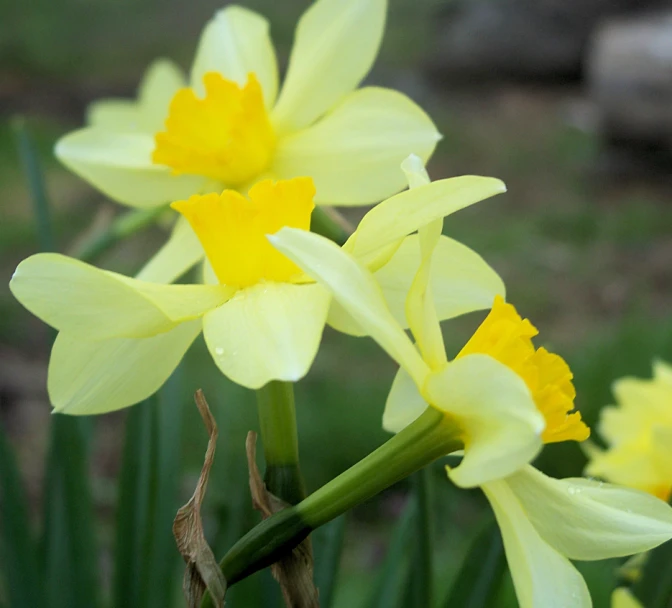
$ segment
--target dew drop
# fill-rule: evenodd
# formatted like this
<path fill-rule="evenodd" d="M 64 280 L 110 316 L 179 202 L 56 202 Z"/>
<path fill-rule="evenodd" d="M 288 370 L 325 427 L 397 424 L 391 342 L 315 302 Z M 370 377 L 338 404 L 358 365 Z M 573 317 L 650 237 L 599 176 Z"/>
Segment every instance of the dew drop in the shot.
<path fill-rule="evenodd" d="M 224 353 L 224 349 L 220 347 L 217 347 L 213 350 L 215 350 L 215 354 L 218 356 L 222 356 Z"/>

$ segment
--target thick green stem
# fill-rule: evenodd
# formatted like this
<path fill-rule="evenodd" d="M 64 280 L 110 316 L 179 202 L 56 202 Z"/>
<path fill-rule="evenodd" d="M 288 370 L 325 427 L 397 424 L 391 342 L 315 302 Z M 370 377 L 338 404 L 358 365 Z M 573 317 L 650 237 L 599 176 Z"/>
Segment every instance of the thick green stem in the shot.
<path fill-rule="evenodd" d="M 272 381 L 257 391 L 258 412 L 266 466 L 264 481 L 268 490 L 289 504 L 298 504 L 305 496 L 305 490 L 299 466 L 299 456 L 293 385 L 286 382 Z"/>
<path fill-rule="evenodd" d="M 229 586 L 256 571 L 271 564 L 302 541 L 310 532 L 377 494 L 383 490 L 442 456 L 462 448 L 459 429 L 453 427 L 442 413 L 430 407 L 415 421 L 368 456 L 312 494 L 297 505 L 283 510 L 263 521 L 237 542 L 219 563 Z M 210 606 L 209 597 L 202 606 Z"/>
<path fill-rule="evenodd" d="M 459 438 L 460 431 L 450 423 L 444 414 L 429 406 L 420 417 L 380 447 L 297 505 L 297 509 L 304 520 L 314 529 L 326 523 L 337 516 L 374 496 L 383 490 L 442 456 L 462 448 L 462 444 Z"/>

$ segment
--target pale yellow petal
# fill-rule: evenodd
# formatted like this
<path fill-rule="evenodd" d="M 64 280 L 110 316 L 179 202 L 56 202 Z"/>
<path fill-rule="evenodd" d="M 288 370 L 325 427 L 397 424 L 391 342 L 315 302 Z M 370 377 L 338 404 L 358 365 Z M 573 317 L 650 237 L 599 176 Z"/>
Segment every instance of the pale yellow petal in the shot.
<path fill-rule="evenodd" d="M 408 157 L 405 158 L 401 164 L 401 168 L 405 176 L 408 186 L 410 189 L 429 184 L 431 181 L 425 166 L 425 161 L 415 153 L 411 153 Z"/>
<path fill-rule="evenodd" d="M 655 360 L 653 363 L 653 376 L 654 380 L 662 382 L 668 385 L 672 386 L 672 365 L 669 364 L 661 360 Z"/>
<path fill-rule="evenodd" d="M 55 148 L 55 154 L 64 165 L 110 198 L 120 203 L 139 208 L 153 207 L 188 197 L 198 192 L 205 183 L 205 178 L 189 175 L 174 176 L 168 167 L 155 164 L 150 160 L 155 143 L 151 134 L 137 133 L 120 133 L 94 128 L 84 128 L 70 133 L 59 140 Z"/>
<path fill-rule="evenodd" d="M 402 190 L 407 184 L 399 165 L 412 151 L 427 161 L 440 137 L 430 118 L 406 96 L 393 90 L 369 87 L 356 91 L 349 95 L 325 117 L 309 128 L 280 139 L 271 172 L 282 179 L 306 175 L 313 177 L 317 191 L 315 200 L 318 204 L 357 205 L 375 203 Z"/>
<path fill-rule="evenodd" d="M 651 437 L 652 447 L 652 459 L 661 479 L 666 481 L 668 485 L 672 487 L 672 426 L 659 426 L 653 428 Z"/>
<path fill-rule="evenodd" d="M 386 401 L 382 424 L 383 428 L 388 432 L 397 433 L 407 426 L 422 414 L 428 405 L 421 395 L 414 381 L 404 369 L 399 369 L 395 377 L 389 394 Z"/>
<path fill-rule="evenodd" d="M 432 369 L 439 369 L 447 363 L 445 348 L 430 282 L 433 253 L 440 238 L 444 220 L 438 219 L 419 229 L 418 237 L 421 256 L 421 261 L 406 298 L 405 305 L 405 311 L 409 326 L 423 358 Z"/>
<path fill-rule="evenodd" d="M 452 318 L 471 312 L 490 308 L 496 295 L 505 296 L 505 286 L 498 274 L 473 250 L 455 240 L 442 236 L 439 241 L 433 255 L 430 276 L 430 286 L 438 318 L 444 320 Z M 409 291 L 412 280 L 420 264 L 420 252 L 417 234 L 405 238 L 401 245 L 390 261 L 373 274 L 382 289 L 389 307 L 395 318 L 406 326 L 404 306 L 406 295 Z"/>
<path fill-rule="evenodd" d="M 672 508 L 660 499 L 641 491 L 581 478 L 557 479 L 550 478 L 532 467 L 525 467 L 507 479 L 507 483 L 518 498 L 529 519 L 546 542 L 571 559 L 598 560 L 629 555 L 649 550 L 672 538 Z"/>
<path fill-rule="evenodd" d="M 430 284 L 437 315 L 440 320 L 450 319 L 471 312 L 490 308 L 496 295 L 505 296 L 505 285 L 497 273 L 473 250 L 455 240 L 442 236 L 436 247 L 430 273 Z M 386 303 L 397 322 L 405 329 L 408 325 L 405 310 L 405 300 L 420 263 L 420 251 L 417 234 L 405 238 L 389 261 L 375 271 L 374 276 L 383 293 Z M 340 332 L 362 337 L 365 333 L 342 307 L 334 300 L 329 312 L 328 323 Z"/>
<path fill-rule="evenodd" d="M 203 76 L 209 72 L 218 72 L 225 78 L 243 87 L 248 79 L 248 74 L 254 73 L 262 88 L 266 107 L 271 109 L 276 98 L 278 85 L 278 71 L 276 55 L 269 33 L 269 22 L 262 16 L 241 6 L 231 5 L 217 12 L 204 28 L 191 71 L 191 84 L 200 96 L 204 94 Z"/>
<path fill-rule="evenodd" d="M 611 445 L 618 445 L 627 441 L 644 429 L 644 422 L 641 416 L 638 415 L 636 411 L 628 411 L 628 408 L 621 408 L 613 406 L 606 406 L 601 409 L 598 430 L 601 436 Z"/>
<path fill-rule="evenodd" d="M 624 446 L 617 449 L 601 451 L 594 451 L 585 470 L 585 474 L 607 480 L 611 482 L 643 490 L 650 491 L 667 486 L 672 486 L 672 477 L 666 475 L 659 469 L 651 451 L 636 444 L 629 446 Z"/>
<path fill-rule="evenodd" d="M 672 385 L 661 381 L 629 377 L 625 377 L 616 381 L 613 386 L 613 391 L 618 403 L 617 407 L 606 407 L 602 409 L 599 425 L 599 432 L 611 447 L 632 443 L 639 443 L 644 450 L 653 426 L 662 425 L 672 427 Z"/>
<path fill-rule="evenodd" d="M 644 608 L 642 604 L 635 598 L 627 588 L 622 587 L 615 590 L 614 591 L 611 598 L 611 608 Z"/>
<path fill-rule="evenodd" d="M 581 575 L 569 561 L 543 540 L 529 520 L 515 493 L 508 484 L 508 480 L 504 479 L 484 484 L 482 488 L 492 507 L 501 531 L 508 563 L 520 608 L 590 608 L 592 603 L 588 589 Z"/>
<path fill-rule="evenodd" d="M 133 100 L 109 98 L 95 101 L 87 107 L 86 124 L 89 126 L 112 131 L 145 131 L 137 102 Z"/>
<path fill-rule="evenodd" d="M 204 255 L 203 247 L 188 222 L 183 216 L 179 216 L 168 240 L 159 250 L 145 265 L 135 277 L 140 280 L 157 283 L 170 283 L 178 278 L 203 259 Z"/>
<path fill-rule="evenodd" d="M 370 272 L 359 264 L 355 259 L 330 240 L 313 233 L 290 228 L 284 228 L 274 235 L 268 237 L 272 244 L 291 259 L 305 272 L 315 280 L 324 285 L 355 320 L 358 325 L 384 348 L 392 358 L 408 371 L 416 383 L 421 384 L 429 370 L 419 354 L 402 329 L 396 322 L 386 306 L 383 295 Z"/>
<path fill-rule="evenodd" d="M 199 317 L 229 300 L 236 293 L 237 288 L 223 285 L 181 284 L 170 285 L 146 282 L 105 271 L 110 276 L 124 283 L 154 305 L 159 310 L 173 323 L 179 323 Z"/>
<path fill-rule="evenodd" d="M 361 327 L 344 307 L 335 299 L 333 299 L 330 306 L 327 319 L 327 324 L 338 331 L 353 336 L 361 337 L 366 336 L 366 331 Z M 403 327 L 403 323 L 399 324 Z"/>
<path fill-rule="evenodd" d="M 499 180 L 492 178 L 473 176 L 463 176 L 436 181 L 398 194 L 377 205 L 364 216 L 355 232 L 347 242 L 345 248 L 366 263 L 382 248 L 398 241 L 434 220 L 441 218 L 470 205 L 505 191 L 505 185 Z"/>
<path fill-rule="evenodd" d="M 48 389 L 50 400 L 56 411 L 67 414 L 78 415 L 99 414 L 116 410 L 132 405 L 148 397 L 161 387 L 176 367 L 201 329 L 200 319 L 179 325 L 172 330 L 150 338 L 134 339 L 123 338 L 88 342 L 61 332 L 53 345 L 48 374 Z"/>
<path fill-rule="evenodd" d="M 356 88 L 369 71 L 376 57 L 382 38 L 387 7 L 387 0 L 319 0 L 311 5 L 302 16 L 298 23 L 286 78 L 273 114 L 273 119 L 279 131 L 294 131 L 310 125 L 339 101 L 342 97 Z"/>
<path fill-rule="evenodd" d="M 614 395 L 622 410 L 629 410 L 643 418 L 650 417 L 672 422 L 672 408 L 669 401 L 672 397 L 672 387 L 665 383 L 659 383 L 646 379 L 630 377 L 625 377 L 615 382 L 613 386 Z"/>
<path fill-rule="evenodd" d="M 204 337 L 215 362 L 223 373 L 233 381 L 248 388 L 257 389 L 272 380 L 297 381 L 307 373 L 317 352 L 325 322 L 330 299 L 328 292 L 319 285 L 295 285 L 287 283 L 266 282 L 241 290 L 224 305 L 205 315 L 203 322 Z"/>
<path fill-rule="evenodd" d="M 210 262 L 206 257 L 203 262 L 201 269 L 201 278 L 202 282 L 206 284 L 210 284 L 214 285 L 219 283 L 218 279 L 214 271 Z"/>
<path fill-rule="evenodd" d="M 180 68 L 170 60 L 160 59 L 153 62 L 145 72 L 139 87 L 137 100 L 117 99 L 105 99 L 94 101 L 87 109 L 87 125 L 114 132 L 138 132 L 152 135 L 163 128 L 163 124 L 167 115 L 171 99 L 178 90 L 185 85 L 185 78 Z"/>
<path fill-rule="evenodd" d="M 165 120 L 167 118 L 171 101 L 177 91 L 186 85 L 186 78 L 181 68 L 171 60 L 165 59 L 158 59 L 151 64 L 145 73 L 140 84 L 138 94 L 138 102 L 143 128 L 153 135 L 155 133 L 163 129 Z"/>
<path fill-rule="evenodd" d="M 434 254 L 440 239 L 443 227 L 443 218 L 439 218 L 418 229 L 418 247 L 420 255 L 420 261 L 405 300 L 405 315 L 409 326 L 424 359 L 432 369 L 438 370 L 447 363 L 447 358 L 431 284 L 431 269 L 433 265 Z M 411 189 L 429 184 L 430 180 L 421 158 L 413 154 L 406 158 L 401 166 Z"/>
<path fill-rule="evenodd" d="M 32 256 L 19 264 L 10 283 L 11 292 L 28 310 L 53 327 L 77 337 L 93 340 L 123 337 L 147 337 L 170 330 L 177 324 L 198 317 L 226 301 L 234 291 L 222 286 L 190 285 L 167 285 L 148 283 L 103 270 L 67 256 L 46 253 Z"/>
<path fill-rule="evenodd" d="M 444 411 L 455 419 L 464 432 L 465 454 L 461 463 L 449 473 L 453 482 L 462 487 L 473 487 L 492 480 L 508 476 L 531 461 L 542 448 L 541 436 L 545 424 L 524 381 L 509 368 L 488 355 L 474 354 L 462 357 L 450 363 L 441 371 L 430 374 L 422 392 L 424 398 L 434 406 Z"/>

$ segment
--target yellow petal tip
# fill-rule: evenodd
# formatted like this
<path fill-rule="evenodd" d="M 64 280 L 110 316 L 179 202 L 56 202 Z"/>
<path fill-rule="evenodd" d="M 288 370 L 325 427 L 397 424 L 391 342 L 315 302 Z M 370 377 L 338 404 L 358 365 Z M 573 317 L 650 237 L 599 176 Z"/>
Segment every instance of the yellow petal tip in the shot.
<path fill-rule="evenodd" d="M 302 272 L 292 261 L 274 248 L 266 237 L 285 226 L 309 230 L 311 213 L 314 208 L 315 187 L 310 177 L 299 177 L 290 180 L 278 181 L 264 180 L 254 185 L 249 191 L 248 198 L 233 190 L 226 190 L 221 194 L 194 195 L 187 200 L 174 202 L 171 207 L 183 215 L 189 222 L 199 239 L 221 284 L 238 287 L 248 287 L 262 280 L 288 282 Z"/>

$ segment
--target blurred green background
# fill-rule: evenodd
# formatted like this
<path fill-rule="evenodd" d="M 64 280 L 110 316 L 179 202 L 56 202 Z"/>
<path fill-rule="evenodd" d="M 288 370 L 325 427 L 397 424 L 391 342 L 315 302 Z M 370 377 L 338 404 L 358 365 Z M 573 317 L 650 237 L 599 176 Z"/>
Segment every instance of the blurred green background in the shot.
<path fill-rule="evenodd" d="M 497 176 L 507 183 L 508 193 L 453 215 L 445 223 L 445 233 L 475 248 L 500 272 L 508 287 L 508 299 L 540 329 L 540 344 L 564 355 L 575 373 L 578 406 L 589 424 L 595 424 L 600 407 L 611 402 L 610 383 L 623 374 L 648 376 L 655 356 L 672 360 L 672 238 L 672 185 L 664 174 L 623 175 L 609 170 L 598 134 L 572 125 L 571 110 L 582 97 L 581 82 L 461 82 L 459 86 L 429 75 L 424 66 L 435 60 L 435 16 L 445 2 L 391 0 L 389 23 L 379 59 L 367 82 L 395 87 L 409 94 L 431 114 L 444 136 L 428 168 L 433 179 L 469 173 Z M 85 105 L 100 96 L 131 96 L 147 64 L 156 56 L 170 56 L 187 69 L 203 25 L 221 4 L 206 0 L 36 1 L 5 4 L 0 25 L 0 217 L 0 417 L 16 452 L 34 516 L 42 503 L 42 480 L 50 412 L 46 391 L 49 330 L 12 299 L 6 285 L 18 261 L 37 250 L 33 215 L 9 124 L 11 116 L 24 115 L 37 144 L 46 178 L 59 250 L 69 252 L 86 233 L 106 225 L 119 209 L 57 163 L 51 152 L 56 138 L 82 124 Z M 370 340 L 349 338 L 327 329 L 321 351 L 308 377 L 296 386 L 302 464 L 309 490 L 317 488 L 387 439 L 379 424 L 395 366 Z M 217 372 L 200 339 L 181 366 L 182 435 L 180 496 L 186 500 L 194 486 L 206 445 L 206 434 L 189 395 L 198 387 L 204 390 L 219 423 L 220 437 L 208 495 L 206 526 L 219 557 L 240 530 L 258 520 L 249 499 L 243 441 L 248 430 L 257 428 L 254 394 L 231 384 Z M 369 606 L 393 530 L 409 487 L 403 483 L 359 508 L 349 517 L 335 606 Z M 437 533 L 436 578 L 438 599 L 446 594 L 472 536 L 491 517 L 482 494 L 452 489 L 439 462 L 432 470 Z M 90 472 L 97 515 L 101 581 L 108 586 L 119 467 L 127 411 L 95 418 Z M 286 64 L 295 22 L 308 2 L 296 0 L 248 0 L 244 5 L 268 15 L 282 66 Z M 107 253 L 98 264 L 131 275 L 166 237 L 158 226 Z M 548 446 L 538 464 L 555 477 L 580 475 L 585 461 L 577 445 Z M 583 565 L 597 606 L 605 606 L 615 578 L 615 562 Z M 273 605 L 278 600 L 260 596 L 269 588 L 252 580 L 231 591 L 230 606 Z M 483 316 L 472 315 L 443 324 L 449 351 L 455 354 Z M 498 605 L 515 606 L 510 583 L 504 585 Z M 236 525 L 219 527 L 217 514 L 224 513 Z M 355 222 L 364 210 L 346 212 Z M 174 577 L 175 594 L 178 598 L 181 576 Z"/>

